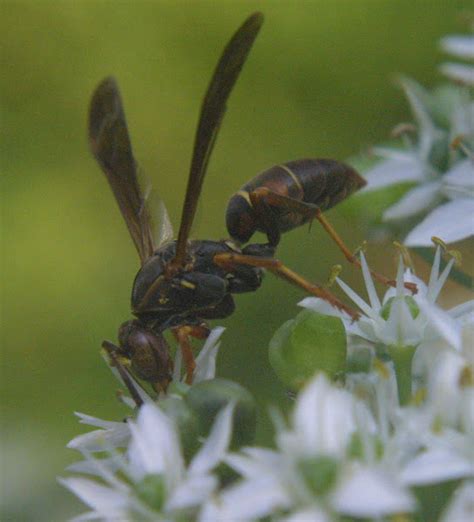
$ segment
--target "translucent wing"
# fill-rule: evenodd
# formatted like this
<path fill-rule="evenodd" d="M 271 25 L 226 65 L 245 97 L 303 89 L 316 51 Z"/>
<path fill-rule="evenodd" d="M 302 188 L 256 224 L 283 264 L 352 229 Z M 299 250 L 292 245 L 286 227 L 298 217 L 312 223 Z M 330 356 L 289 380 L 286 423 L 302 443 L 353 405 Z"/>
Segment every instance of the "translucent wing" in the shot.
<path fill-rule="evenodd" d="M 256 37 L 263 22 L 263 14 L 254 12 L 240 27 L 228 43 L 217 65 L 202 104 L 194 145 L 193 153 L 178 237 L 176 255 L 174 263 L 180 267 L 184 264 L 186 257 L 186 247 L 208 163 L 226 107 L 227 100 Z"/>
<path fill-rule="evenodd" d="M 145 204 L 145 199 L 140 189 L 137 174 L 137 169 L 132 150 L 119 90 L 114 78 L 109 77 L 103 80 L 96 89 L 92 97 L 89 112 L 89 139 L 92 152 L 106 176 L 139 255 L 142 264 L 151 256 L 154 250 L 150 216 Z"/>
<path fill-rule="evenodd" d="M 146 202 L 146 206 L 149 210 L 151 220 L 153 244 L 157 248 L 166 243 L 174 239 L 174 234 L 172 224 L 166 207 L 163 201 L 152 188 L 145 196 Z"/>

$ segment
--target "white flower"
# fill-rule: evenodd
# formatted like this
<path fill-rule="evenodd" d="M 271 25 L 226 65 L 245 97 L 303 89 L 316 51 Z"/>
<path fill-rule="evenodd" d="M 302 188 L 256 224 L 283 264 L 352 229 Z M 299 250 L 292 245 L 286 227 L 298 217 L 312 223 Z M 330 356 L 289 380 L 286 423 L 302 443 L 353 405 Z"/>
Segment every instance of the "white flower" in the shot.
<path fill-rule="evenodd" d="M 127 421 L 130 427 L 131 437 L 126 454 L 113 453 L 110 459 L 106 460 L 95 458 L 82 448 L 89 465 L 80 471 L 88 473 L 94 467 L 93 475 L 98 475 L 105 484 L 101 484 L 94 480 L 82 478 L 68 478 L 59 480 L 93 510 L 81 516 L 80 520 L 129 520 L 138 518 L 145 520 L 172 520 L 182 517 L 184 513 L 196 513 L 210 498 L 218 486 L 218 478 L 211 472 L 225 456 L 232 432 L 232 419 L 234 404 L 229 404 L 217 416 L 208 438 L 187 467 L 184 461 L 176 427 L 169 417 L 156 405 L 149 403 L 141 407 L 136 421 Z"/>
<path fill-rule="evenodd" d="M 278 436 L 278 445 L 286 452 L 295 456 L 317 455 L 321 454 L 339 457 L 344 454 L 351 437 L 357 428 L 356 421 L 356 405 L 353 396 L 342 389 L 334 387 L 322 373 L 311 381 L 299 396 L 293 411 L 293 429 L 288 431 L 281 431 Z"/>
<path fill-rule="evenodd" d="M 432 411 L 433 416 L 442 421 L 443 425 L 468 433 L 474 438 L 474 300 L 462 305 L 458 319 L 462 325 L 462 339 L 461 346 L 457 349 L 442 339 L 429 343 L 423 343 L 418 349 L 415 369 L 421 382 L 425 383 L 428 404 Z"/>
<path fill-rule="evenodd" d="M 403 148 L 374 147 L 373 152 L 383 160 L 366 174 L 367 183 L 366 192 L 397 184 L 410 182 L 416 185 L 404 194 L 400 200 L 385 211 L 382 218 L 386 221 L 417 220 L 424 219 L 405 237 L 405 243 L 410 246 L 430 246 L 432 235 L 442 236 L 448 244 L 474 235 L 474 162 L 471 151 L 455 152 L 449 148 L 452 141 L 461 136 L 467 146 L 474 141 L 474 102 L 467 96 L 460 92 L 449 92 L 451 103 L 445 111 L 444 117 L 447 121 L 448 128 L 441 127 L 436 118 L 433 107 L 439 108 L 444 102 L 442 94 L 430 94 L 415 82 L 407 78 L 402 78 L 400 82 L 409 101 L 416 122 L 417 136 L 416 140 L 412 140 L 405 136 L 405 143 Z"/>
<path fill-rule="evenodd" d="M 404 271 L 402 258 L 399 263 L 396 281 L 396 288 L 389 288 L 381 302 L 378 296 L 364 254 L 361 253 L 362 272 L 369 300 L 368 303 L 342 281 L 337 279 L 338 284 L 353 302 L 360 308 L 364 315 L 354 324 L 347 315 L 327 306 L 323 301 L 317 298 L 304 298 L 299 305 L 325 314 L 340 316 L 344 323 L 348 334 L 362 338 L 374 344 L 382 344 L 389 347 L 415 347 L 424 341 L 441 337 L 457 349 L 461 344 L 461 323 L 453 317 L 455 309 L 452 314 L 439 308 L 435 303 L 454 263 L 454 259 L 450 260 L 440 275 L 441 248 L 437 248 L 428 286 L 408 270 Z M 405 282 L 415 283 L 419 291 L 413 296 L 404 286 Z"/>
<path fill-rule="evenodd" d="M 107 421 L 77 412 L 76 414 L 80 419 L 81 423 L 100 428 L 91 432 L 77 436 L 69 442 L 68 447 L 79 451 L 96 452 L 109 451 L 113 449 L 126 447 L 130 439 L 130 426 L 128 422 Z M 216 359 L 220 344 L 220 338 L 224 330 L 224 327 L 216 327 L 211 332 L 199 354 L 196 359 L 196 367 L 194 377 L 194 383 L 215 378 Z M 151 404 L 153 400 L 129 372 L 127 373 L 130 379 L 128 384 L 134 386 L 134 390 L 144 404 Z M 181 378 L 181 356 L 178 354 L 174 372 L 174 377 L 178 382 Z M 120 374 L 107 358 L 104 358 L 114 374 L 121 383 L 125 384 Z M 121 401 L 132 408 L 136 407 L 135 403 L 129 396 L 121 395 Z M 84 469 L 84 463 L 77 463 L 70 467 L 70 471 L 78 471 Z"/>
<path fill-rule="evenodd" d="M 92 426 L 99 427 L 100 429 L 80 435 L 71 440 L 67 447 L 73 449 L 80 451 L 98 452 L 108 450 L 112 448 L 118 448 L 127 446 L 130 436 L 130 430 L 127 422 L 106 421 L 81 413 L 77 412 L 75 413 L 80 419 L 80 423 Z"/>
<path fill-rule="evenodd" d="M 460 431 L 443 424 L 443 420 L 437 414 L 429 399 L 417 406 L 411 406 L 399 409 L 397 421 L 394 425 L 390 440 L 386 442 L 384 459 L 392 469 L 397 469 L 400 481 L 407 486 L 417 486 L 441 483 L 450 480 L 461 479 L 474 476 L 473 433 Z"/>
<path fill-rule="evenodd" d="M 206 514 L 213 520 L 251 521 L 279 513 L 285 514 L 277 519 L 294 522 L 301 520 L 329 521 L 337 519 L 339 515 L 367 517 L 378 517 L 414 510 L 414 501 L 409 491 L 398 482 L 396 477 L 375 462 L 376 454 L 373 439 L 375 424 L 367 408 L 348 392 L 333 386 L 323 374 L 318 374 L 299 395 L 292 416 L 292 428 L 280 427 L 276 439 L 277 451 L 255 448 L 246 448 L 242 453 L 229 456 L 226 460 L 243 478 L 239 483 L 225 490 L 207 506 Z M 357 458 L 350 458 L 351 446 L 354 440 L 359 440 L 362 455 Z"/>

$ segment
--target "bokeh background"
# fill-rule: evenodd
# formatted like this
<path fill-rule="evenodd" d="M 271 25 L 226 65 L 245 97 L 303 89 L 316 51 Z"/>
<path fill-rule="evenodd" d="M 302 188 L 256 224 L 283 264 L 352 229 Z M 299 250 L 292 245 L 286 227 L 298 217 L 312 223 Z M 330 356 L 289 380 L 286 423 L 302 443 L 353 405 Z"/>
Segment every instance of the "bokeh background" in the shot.
<path fill-rule="evenodd" d="M 233 95 L 206 179 L 194 237 L 219 239 L 225 235 L 224 213 L 228 197 L 250 177 L 274 164 L 296 158 L 324 156 L 344 159 L 361 153 L 387 137 L 394 124 L 409 119 L 408 107 L 393 81 L 393 73 L 402 72 L 429 86 L 440 80 L 435 66 L 443 59 L 436 46 L 441 36 L 462 30 L 459 17 L 468 2 L 457 0 L 176 1 L 2 1 L 0 5 L 1 72 L 2 266 L 1 404 L 2 408 L 1 471 L 3 505 L 0 520 L 62 520 L 84 509 L 55 480 L 77 456 L 64 445 L 82 430 L 72 411 L 86 412 L 107 419 L 120 419 L 126 413 L 114 396 L 117 384 L 98 354 L 102 339 L 115 339 L 117 326 L 129 317 L 129 292 L 139 261 L 105 180 L 89 153 L 86 138 L 86 113 L 90 94 L 101 77 L 115 74 L 121 87 L 136 158 L 164 200 L 177 230 L 199 105 L 211 73 L 225 42 L 250 11 L 263 10 L 267 19 Z M 268 275 L 260 292 L 237 297 L 238 311 L 226 321 L 218 372 L 249 387 L 264 413 L 269 404 L 284 404 L 287 397 L 267 363 L 267 344 L 278 325 L 296 314 L 301 292 Z M 343 262 L 338 250 L 315 225 L 310 232 L 303 228 L 284 236 L 278 256 L 290 266 L 315 281 L 324 281 L 333 263 Z M 355 247 L 368 235 L 362 213 L 356 220 L 350 200 L 328 214 L 346 240 Z M 368 250 L 374 265 L 386 271 L 394 267 L 394 253 L 378 246 Z M 362 287 L 357 271 L 345 266 L 344 279 L 357 288 Z M 258 441 L 268 440 L 268 421 L 259 425 Z"/>

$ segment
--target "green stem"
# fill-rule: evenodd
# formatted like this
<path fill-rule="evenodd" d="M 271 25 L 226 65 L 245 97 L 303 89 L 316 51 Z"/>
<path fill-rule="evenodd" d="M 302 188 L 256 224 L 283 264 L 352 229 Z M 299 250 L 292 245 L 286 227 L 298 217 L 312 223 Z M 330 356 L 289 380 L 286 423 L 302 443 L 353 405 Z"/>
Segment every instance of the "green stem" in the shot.
<path fill-rule="evenodd" d="M 393 346 L 389 348 L 389 353 L 394 363 L 395 367 L 400 405 L 404 406 L 410 402 L 412 395 L 412 361 L 415 351 L 415 347 L 411 346 Z"/>

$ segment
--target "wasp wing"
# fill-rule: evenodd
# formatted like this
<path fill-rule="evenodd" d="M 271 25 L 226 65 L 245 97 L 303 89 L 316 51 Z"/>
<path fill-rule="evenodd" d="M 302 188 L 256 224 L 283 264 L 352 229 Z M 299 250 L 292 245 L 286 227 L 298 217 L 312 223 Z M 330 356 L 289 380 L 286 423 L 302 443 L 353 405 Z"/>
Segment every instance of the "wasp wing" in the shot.
<path fill-rule="evenodd" d="M 146 199 L 141 192 L 137 175 L 137 168 L 133 154 L 118 86 L 114 78 L 110 77 L 103 80 L 94 91 L 89 110 L 89 137 L 91 150 L 106 176 L 139 255 L 142 264 L 151 256 L 154 250 L 150 217 L 146 205 Z"/>
<path fill-rule="evenodd" d="M 174 233 L 172 224 L 166 207 L 162 199 L 161 199 L 153 189 L 148 193 L 146 195 L 146 206 L 149 210 L 151 216 L 152 226 L 152 237 L 155 249 L 168 242 L 174 239 Z"/>
<path fill-rule="evenodd" d="M 186 247 L 208 163 L 226 107 L 227 100 L 263 22 L 263 14 L 254 12 L 240 27 L 228 43 L 217 65 L 203 101 L 195 137 L 193 153 L 181 220 L 174 263 L 179 266 L 184 264 L 186 257 Z"/>

